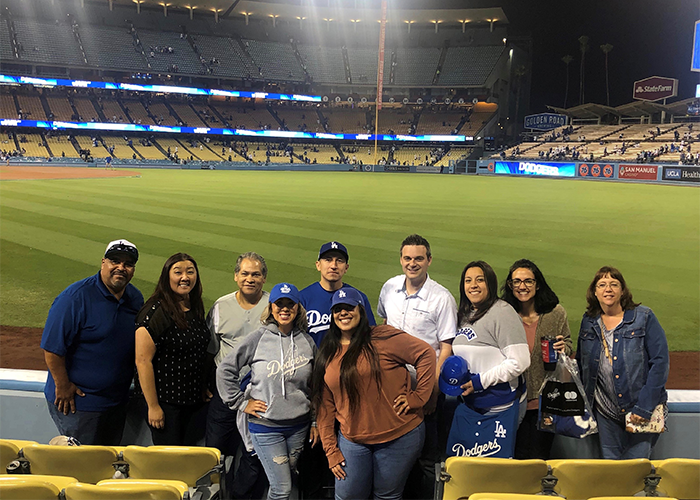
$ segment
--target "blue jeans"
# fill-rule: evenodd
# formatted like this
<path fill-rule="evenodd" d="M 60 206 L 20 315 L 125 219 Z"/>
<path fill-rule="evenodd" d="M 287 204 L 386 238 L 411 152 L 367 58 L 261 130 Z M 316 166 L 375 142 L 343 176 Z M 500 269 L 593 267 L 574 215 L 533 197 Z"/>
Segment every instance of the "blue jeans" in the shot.
<path fill-rule="evenodd" d="M 304 442 L 310 427 L 306 425 L 299 430 L 292 432 L 281 432 L 251 433 L 251 440 L 266 473 L 270 485 L 267 496 L 268 500 L 285 500 L 289 498 L 292 490 L 292 474 L 296 472 L 296 465 L 304 446 Z"/>
<path fill-rule="evenodd" d="M 607 419 L 598 412 L 594 410 L 598 426 L 598 430 L 602 454 L 604 459 L 623 459 L 650 458 L 652 448 L 655 444 L 661 434 L 649 433 L 632 433 L 626 432 L 624 425 L 613 420 Z"/>
<path fill-rule="evenodd" d="M 84 445 L 102 445 L 115 446 L 120 445 L 126 420 L 127 408 L 126 403 L 117 405 L 101 412 L 85 411 L 78 411 L 65 415 L 57 409 L 56 405 L 47 400 L 48 409 L 60 435 L 73 437 Z"/>
<path fill-rule="evenodd" d="M 425 423 L 421 424 L 406 434 L 390 442 L 372 445 L 368 445 L 351 442 L 340 433 L 338 439 L 339 447 L 344 457 L 346 478 L 342 480 L 335 479 L 335 500 L 343 500 L 368 499 L 371 493 L 375 499 L 401 499 L 405 483 L 413 465 L 420 455 L 425 439 Z"/>

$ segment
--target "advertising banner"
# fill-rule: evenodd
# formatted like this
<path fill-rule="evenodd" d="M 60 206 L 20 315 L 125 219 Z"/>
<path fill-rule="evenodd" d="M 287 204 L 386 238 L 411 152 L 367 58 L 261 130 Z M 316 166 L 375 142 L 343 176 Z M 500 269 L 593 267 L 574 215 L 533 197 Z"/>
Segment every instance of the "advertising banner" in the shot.
<path fill-rule="evenodd" d="M 571 177 L 575 177 L 576 173 L 576 163 L 557 163 L 529 161 L 521 162 L 513 162 L 495 161 L 495 174 L 525 175 L 536 176 Z"/>
<path fill-rule="evenodd" d="M 567 124 L 567 117 L 563 115 L 551 113 L 542 113 L 525 116 L 524 123 L 525 128 L 544 131 L 554 129 Z"/>
<path fill-rule="evenodd" d="M 663 180 L 685 182 L 691 182 L 700 183 L 700 167 L 694 166 L 679 166 L 675 167 L 663 167 Z"/>
<path fill-rule="evenodd" d="M 658 166 L 654 165 L 627 165 L 621 164 L 619 167 L 619 172 L 618 177 L 621 179 L 631 179 L 652 180 L 656 180 L 658 175 Z"/>
<path fill-rule="evenodd" d="M 591 164 L 591 165 L 583 163 L 578 165 L 578 176 L 583 177 L 588 177 L 608 179 L 612 178 L 614 174 L 614 167 L 609 164 L 600 165 L 602 164 Z"/>
<path fill-rule="evenodd" d="M 656 101 L 677 95 L 678 81 L 677 79 L 655 76 L 634 82 L 633 95 L 634 99 L 652 102 Z"/>

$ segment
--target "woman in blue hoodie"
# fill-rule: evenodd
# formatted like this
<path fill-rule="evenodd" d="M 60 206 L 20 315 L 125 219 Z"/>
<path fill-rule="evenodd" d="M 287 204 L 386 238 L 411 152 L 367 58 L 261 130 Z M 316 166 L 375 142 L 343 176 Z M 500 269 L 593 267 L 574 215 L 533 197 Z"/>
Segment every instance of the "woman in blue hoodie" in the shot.
<path fill-rule="evenodd" d="M 270 294 L 270 304 L 261 317 L 262 327 L 244 338 L 233 351 L 228 354 L 217 369 L 217 388 L 224 403 L 232 410 L 242 410 L 247 414 L 250 433 L 254 448 L 262 463 L 270 484 L 267 499 L 272 500 L 288 499 L 292 489 L 292 476 L 311 424 L 310 386 L 316 347 L 314 341 L 306 332 L 307 328 L 306 313 L 299 301 L 299 292 L 293 284 L 281 283 L 274 286 Z M 250 382 L 244 391 L 241 387 L 241 379 L 250 370 Z M 312 445 L 319 441 L 315 426 L 311 430 Z"/>

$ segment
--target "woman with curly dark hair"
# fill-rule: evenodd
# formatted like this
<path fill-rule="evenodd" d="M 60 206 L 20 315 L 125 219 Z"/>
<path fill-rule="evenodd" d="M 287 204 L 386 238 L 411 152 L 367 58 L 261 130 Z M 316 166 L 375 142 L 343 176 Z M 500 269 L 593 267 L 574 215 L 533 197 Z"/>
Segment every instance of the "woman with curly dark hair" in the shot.
<path fill-rule="evenodd" d="M 187 253 L 176 253 L 166 260 L 154 292 L 137 315 L 136 352 L 137 381 L 144 396 L 148 410 L 148 419 L 154 445 L 195 445 L 199 436 L 194 433 L 185 434 L 194 417 L 211 395 L 206 388 L 208 371 L 212 367 L 213 355 L 207 352 L 211 334 L 206 324 L 202 296 L 202 286 L 196 261 Z"/>
<path fill-rule="evenodd" d="M 528 346 L 531 353 L 530 366 L 524 373 L 527 387 L 527 409 L 524 419 L 519 426 L 516 438 L 515 459 L 539 458 L 545 460 L 549 459 L 554 433 L 538 431 L 537 426 L 539 401 L 538 394 L 544 380 L 545 370 L 551 366 L 545 366 L 541 345 L 542 340 L 553 343 L 553 348 L 561 355 L 569 356 L 572 352 L 572 342 L 566 312 L 560 304 L 557 296 L 548 284 L 538 266 L 528 259 L 520 259 L 510 267 L 507 279 L 501 289 L 501 298 L 512 306 L 518 314 L 523 324 L 527 336 Z"/>

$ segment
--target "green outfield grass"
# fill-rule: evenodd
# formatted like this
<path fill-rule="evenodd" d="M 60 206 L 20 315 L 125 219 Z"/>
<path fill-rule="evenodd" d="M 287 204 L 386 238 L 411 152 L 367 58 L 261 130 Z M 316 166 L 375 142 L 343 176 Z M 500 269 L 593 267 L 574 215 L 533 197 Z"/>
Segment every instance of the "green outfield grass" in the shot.
<path fill-rule="evenodd" d="M 314 266 L 320 244 L 338 239 L 349 248 L 351 266 L 345 280 L 364 291 L 375 306 L 383 281 L 399 273 L 399 244 L 406 235 L 417 231 L 431 242 L 434 257 L 430 275 L 457 295 L 461 270 L 469 260 L 484 259 L 494 267 L 502 283 L 509 265 L 518 258 L 530 258 L 539 265 L 567 311 L 574 336 L 585 307 L 585 289 L 601 265 L 617 265 L 623 272 L 636 299 L 653 308 L 665 329 L 672 350 L 700 350 L 700 190 L 690 187 L 522 178 L 400 174 L 143 170 L 141 178 L 33 181 L 7 181 L 0 183 L 0 324 L 42 327 L 53 298 L 68 284 L 96 272 L 107 241 L 124 237 L 136 243 L 142 253 L 133 282 L 148 297 L 167 256 L 182 250 L 197 258 L 204 288 L 206 306 L 233 289 L 232 273 L 236 255 L 253 249 L 265 257 L 270 268 L 266 290 L 278 281 L 289 281 L 303 287 L 319 278 Z"/>

